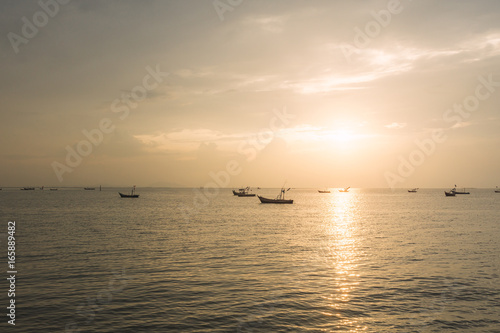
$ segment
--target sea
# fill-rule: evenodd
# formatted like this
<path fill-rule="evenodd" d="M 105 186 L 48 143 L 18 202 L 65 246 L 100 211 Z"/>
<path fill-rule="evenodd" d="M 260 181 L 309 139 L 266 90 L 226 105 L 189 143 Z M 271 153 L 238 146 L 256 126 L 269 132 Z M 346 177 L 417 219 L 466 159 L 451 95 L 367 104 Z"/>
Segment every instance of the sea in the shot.
<path fill-rule="evenodd" d="M 317 189 L 292 189 L 285 194 L 295 202 L 291 205 L 261 204 L 257 197 L 237 197 L 228 189 L 137 188 L 138 199 L 120 198 L 117 192 L 130 192 L 125 188 L 105 188 L 88 191 L 81 188 L 37 189 L 32 191 L 4 188 L 0 193 L 0 244 L 2 256 L 0 308 L 1 313 L 0 332 L 355 332 L 500 332 L 500 194 L 491 189 L 470 189 L 471 194 L 445 198 L 444 189 L 421 189 L 415 194 L 403 189 L 352 189 L 348 192 L 318 193 Z M 15 246 L 14 266 L 8 267 L 8 237 L 14 235 Z M 281 190 L 268 188 L 252 190 L 266 197 L 275 197 Z M 15 302 L 15 322 L 9 317 L 12 298 Z M 12 274 L 15 280 L 15 297 L 9 291 Z M 8 234 L 10 222 L 15 222 L 15 233 Z"/>

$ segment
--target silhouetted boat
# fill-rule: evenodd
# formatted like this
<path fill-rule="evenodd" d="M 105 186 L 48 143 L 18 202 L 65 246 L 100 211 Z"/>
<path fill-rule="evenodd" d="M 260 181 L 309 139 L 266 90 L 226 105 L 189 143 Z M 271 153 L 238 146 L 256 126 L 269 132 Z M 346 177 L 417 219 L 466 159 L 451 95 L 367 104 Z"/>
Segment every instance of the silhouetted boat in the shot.
<path fill-rule="evenodd" d="M 84 190 L 95 190 L 95 188 L 93 187 L 85 187 Z"/>
<path fill-rule="evenodd" d="M 130 194 L 124 194 L 120 192 L 119 193 L 120 197 L 125 198 L 137 198 L 140 196 L 137 194 L 135 194 L 135 190 L 136 186 L 134 185 Z"/>
<path fill-rule="evenodd" d="M 236 196 L 240 193 L 245 193 L 246 188 L 245 190 L 245 188 L 241 188 L 237 190 L 232 190 L 233 194 L 234 195 Z"/>
<path fill-rule="evenodd" d="M 331 191 L 329 190 L 318 190 L 319 193 L 331 193 Z"/>
<path fill-rule="evenodd" d="M 444 191 L 446 197 L 447 196 L 455 196 L 455 192 L 451 191 L 448 192 Z"/>
<path fill-rule="evenodd" d="M 25 187 L 21 188 L 21 190 L 35 190 L 35 188 L 33 187 Z"/>
<path fill-rule="evenodd" d="M 245 187 L 247 188 L 241 188 L 236 191 L 234 190 L 232 191 L 234 195 L 244 197 L 249 196 L 255 196 L 255 194 L 251 194 L 249 193 L 250 189 L 250 187 Z"/>
<path fill-rule="evenodd" d="M 263 203 L 285 204 L 293 204 L 293 200 L 289 199 L 285 199 L 285 192 L 291 189 L 289 187 L 286 191 L 284 188 L 282 188 L 279 195 L 274 199 L 265 198 L 260 196 L 258 196 L 258 197 L 262 204 Z"/>
<path fill-rule="evenodd" d="M 495 193 L 500 193 L 500 188 L 499 190 L 497 185 L 496 188 Z"/>
<path fill-rule="evenodd" d="M 50 191 L 56 191 L 59 189 L 55 188 L 50 188 Z"/>
<path fill-rule="evenodd" d="M 348 192 L 350 188 L 351 187 L 347 187 L 343 189 L 340 189 L 337 191 L 342 192 Z"/>
<path fill-rule="evenodd" d="M 456 194 L 470 194 L 470 192 L 465 191 L 465 187 L 463 190 L 464 191 L 457 191 L 456 186 L 455 184 L 455 188 L 454 188 L 450 191 L 453 192 Z"/>
<path fill-rule="evenodd" d="M 410 193 L 416 193 L 418 189 L 419 188 L 415 188 L 407 191 Z"/>
<path fill-rule="evenodd" d="M 238 193 L 237 196 L 240 197 L 253 197 L 257 194 L 251 193 Z"/>

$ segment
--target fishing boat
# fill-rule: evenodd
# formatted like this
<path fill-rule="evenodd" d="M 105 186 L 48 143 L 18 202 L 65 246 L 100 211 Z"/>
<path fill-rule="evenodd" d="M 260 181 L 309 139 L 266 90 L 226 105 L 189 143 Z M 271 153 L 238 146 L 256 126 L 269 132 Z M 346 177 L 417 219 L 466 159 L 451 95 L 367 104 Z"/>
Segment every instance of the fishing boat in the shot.
<path fill-rule="evenodd" d="M 500 188 L 499 190 L 497 185 L 496 188 L 495 193 L 500 193 Z"/>
<path fill-rule="evenodd" d="M 455 184 L 455 188 L 454 188 L 450 191 L 453 192 L 456 194 L 470 194 L 470 192 L 465 191 L 465 187 L 463 190 L 464 191 L 459 191 L 456 189 L 456 185 Z"/>
<path fill-rule="evenodd" d="M 85 187 L 84 190 L 95 190 L 95 187 Z"/>
<path fill-rule="evenodd" d="M 318 190 L 319 193 L 331 193 L 331 191 L 329 190 Z"/>
<path fill-rule="evenodd" d="M 59 189 L 57 188 L 50 188 L 50 191 L 56 191 Z"/>
<path fill-rule="evenodd" d="M 447 196 L 453 196 L 454 197 L 455 196 L 455 192 L 451 191 L 448 192 L 444 191 L 445 195 L 445 196 L 449 197 Z"/>
<path fill-rule="evenodd" d="M 407 191 L 410 193 L 416 193 L 418 189 L 419 188 L 415 188 Z"/>
<path fill-rule="evenodd" d="M 252 193 L 238 193 L 237 196 L 240 197 L 253 197 L 257 195 L 253 193 Z"/>
<path fill-rule="evenodd" d="M 21 188 L 21 190 L 35 190 L 35 188 L 33 187 L 25 187 Z"/>
<path fill-rule="evenodd" d="M 293 200 L 291 199 L 285 199 L 285 192 L 289 191 L 292 188 L 288 188 L 286 191 L 284 188 L 282 188 L 279 195 L 274 199 L 271 199 L 259 196 L 258 197 L 261 202 L 261 203 L 265 203 L 284 204 L 293 204 Z"/>
<path fill-rule="evenodd" d="M 136 186 L 134 185 L 132 189 L 130 194 L 124 194 L 120 192 L 119 193 L 120 197 L 125 198 L 137 198 L 140 196 L 137 194 L 135 194 L 135 190 Z"/>
<path fill-rule="evenodd" d="M 345 187 L 347 188 L 340 189 L 337 191 L 342 192 L 348 192 L 350 188 L 351 187 Z"/>
<path fill-rule="evenodd" d="M 233 194 L 233 195 L 237 196 L 239 194 L 247 192 L 247 188 L 248 189 L 250 188 L 248 187 L 244 188 L 241 188 L 237 190 L 232 190 Z"/>
<path fill-rule="evenodd" d="M 233 194 L 239 197 L 251 197 L 255 196 L 255 194 L 249 193 L 250 189 L 250 187 L 245 187 L 247 188 L 242 188 L 238 189 L 238 191 L 233 190 Z"/>

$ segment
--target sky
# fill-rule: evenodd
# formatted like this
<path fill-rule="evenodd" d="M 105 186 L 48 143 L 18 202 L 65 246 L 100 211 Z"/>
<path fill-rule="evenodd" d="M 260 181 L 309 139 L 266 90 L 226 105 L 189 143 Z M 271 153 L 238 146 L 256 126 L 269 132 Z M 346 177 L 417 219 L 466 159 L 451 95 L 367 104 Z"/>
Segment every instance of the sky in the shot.
<path fill-rule="evenodd" d="M 493 0 L 451 0 L 437 1 L 417 0 L 363 1 L 297 0 L 69 1 L 65 0 L 13 1 L 0 2 L 0 139 L 0 186 L 155 186 L 196 187 L 216 185 L 222 187 L 279 187 L 285 182 L 292 187 L 320 188 L 337 187 L 407 188 L 418 187 L 500 187 L 500 2 Z"/>

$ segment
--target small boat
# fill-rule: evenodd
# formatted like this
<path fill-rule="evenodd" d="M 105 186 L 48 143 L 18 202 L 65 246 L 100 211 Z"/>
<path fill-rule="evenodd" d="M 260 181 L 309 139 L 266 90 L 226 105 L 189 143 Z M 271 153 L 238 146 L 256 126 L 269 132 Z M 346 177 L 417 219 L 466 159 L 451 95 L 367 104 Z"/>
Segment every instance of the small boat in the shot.
<path fill-rule="evenodd" d="M 455 192 L 451 191 L 448 192 L 444 191 L 446 197 L 447 195 L 447 197 L 450 196 L 455 196 Z"/>
<path fill-rule="evenodd" d="M 50 188 L 50 191 L 56 191 L 59 189 L 57 188 Z"/>
<path fill-rule="evenodd" d="M 499 190 L 497 185 L 496 188 L 495 193 L 500 193 L 500 188 Z"/>
<path fill-rule="evenodd" d="M 348 192 L 350 188 L 351 187 L 347 187 L 343 189 L 340 189 L 337 191 L 342 192 Z"/>
<path fill-rule="evenodd" d="M 21 188 L 21 190 L 35 190 L 35 188 L 33 187 L 25 187 Z"/>
<path fill-rule="evenodd" d="M 233 194 L 234 195 L 236 196 L 241 193 L 245 193 L 246 189 L 247 188 L 241 188 L 237 190 L 232 190 Z"/>
<path fill-rule="evenodd" d="M 233 190 L 233 194 L 240 197 L 251 197 L 256 195 L 254 194 L 249 194 L 250 188 L 248 185 L 246 188 L 242 188 L 238 189 L 238 191 Z"/>
<path fill-rule="evenodd" d="M 84 190 L 95 190 L 95 187 L 85 187 Z"/>
<path fill-rule="evenodd" d="M 261 203 L 265 203 L 284 204 L 293 204 L 293 200 L 289 199 L 285 199 L 285 192 L 291 189 L 289 187 L 286 191 L 284 188 L 282 188 L 279 195 L 274 199 L 271 199 L 259 196 L 258 197 L 261 202 Z"/>
<path fill-rule="evenodd" d="M 134 185 L 132 189 L 130 194 L 124 194 L 120 192 L 119 193 L 120 197 L 125 198 L 137 198 L 140 196 L 137 194 L 135 194 L 135 190 L 136 186 Z"/>
<path fill-rule="evenodd" d="M 331 191 L 329 190 L 318 190 L 319 193 L 331 193 Z"/>
<path fill-rule="evenodd" d="M 410 193 L 416 193 L 418 189 L 419 188 L 415 188 L 407 191 Z"/>
<path fill-rule="evenodd" d="M 465 187 L 463 190 L 464 191 L 457 191 L 456 187 L 451 190 L 451 192 L 454 192 L 456 194 L 470 194 L 470 192 L 465 191 Z"/>
<path fill-rule="evenodd" d="M 238 193 L 237 196 L 240 197 L 253 197 L 257 195 L 253 193 L 252 193 Z"/>

